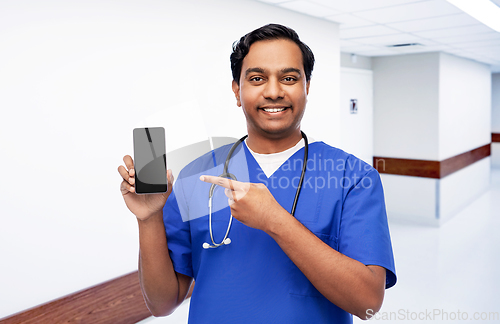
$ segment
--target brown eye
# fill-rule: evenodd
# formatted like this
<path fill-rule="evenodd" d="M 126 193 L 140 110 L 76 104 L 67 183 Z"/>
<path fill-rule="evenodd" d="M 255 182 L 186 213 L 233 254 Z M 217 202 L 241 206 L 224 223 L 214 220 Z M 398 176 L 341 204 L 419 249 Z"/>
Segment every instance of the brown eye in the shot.
<path fill-rule="evenodd" d="M 258 82 L 262 81 L 262 78 L 260 77 L 254 77 L 250 79 L 250 81 L 254 81 Z"/>

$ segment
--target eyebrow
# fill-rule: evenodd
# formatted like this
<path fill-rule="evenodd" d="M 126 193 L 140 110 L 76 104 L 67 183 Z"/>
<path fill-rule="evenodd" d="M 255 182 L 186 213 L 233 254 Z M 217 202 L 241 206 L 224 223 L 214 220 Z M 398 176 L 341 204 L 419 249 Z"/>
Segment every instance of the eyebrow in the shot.
<path fill-rule="evenodd" d="M 301 71 L 299 69 L 293 68 L 289 67 L 291 68 L 285 68 L 280 71 L 285 74 L 285 73 L 289 73 L 293 72 L 299 74 L 297 75 L 301 76 Z"/>
<path fill-rule="evenodd" d="M 290 68 L 284 68 L 279 71 L 284 74 L 287 73 L 292 73 L 290 72 L 296 73 L 300 76 L 302 75 L 300 70 L 296 68 L 288 67 Z M 247 76 L 251 73 L 265 73 L 265 70 L 261 68 L 256 67 L 254 68 L 250 68 L 245 71 L 245 76 Z"/>
<path fill-rule="evenodd" d="M 262 73 L 262 75 L 265 71 L 264 69 L 260 68 L 250 68 L 245 71 L 245 76 L 247 76 L 251 73 Z"/>

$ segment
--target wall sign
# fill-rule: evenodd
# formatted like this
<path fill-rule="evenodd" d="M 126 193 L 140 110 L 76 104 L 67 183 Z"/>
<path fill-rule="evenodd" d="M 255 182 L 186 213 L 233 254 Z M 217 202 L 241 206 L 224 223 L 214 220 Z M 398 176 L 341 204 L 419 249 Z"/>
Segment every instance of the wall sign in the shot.
<path fill-rule="evenodd" d="M 353 114 L 357 114 L 358 110 L 358 106 L 357 99 L 350 99 L 350 113 Z"/>

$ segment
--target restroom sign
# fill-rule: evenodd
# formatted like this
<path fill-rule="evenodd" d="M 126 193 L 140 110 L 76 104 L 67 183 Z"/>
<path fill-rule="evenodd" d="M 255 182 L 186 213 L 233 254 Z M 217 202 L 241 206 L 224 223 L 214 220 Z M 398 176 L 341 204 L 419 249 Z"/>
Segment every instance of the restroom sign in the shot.
<path fill-rule="evenodd" d="M 358 110 L 358 106 L 357 99 L 350 99 L 350 113 L 353 114 L 357 114 Z"/>

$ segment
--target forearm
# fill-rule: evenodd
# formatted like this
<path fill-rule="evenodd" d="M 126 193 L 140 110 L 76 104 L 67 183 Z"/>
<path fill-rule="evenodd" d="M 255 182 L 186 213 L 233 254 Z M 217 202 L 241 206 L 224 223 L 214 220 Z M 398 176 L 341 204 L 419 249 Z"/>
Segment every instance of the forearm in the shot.
<path fill-rule="evenodd" d="M 277 218 L 278 222 L 274 223 L 270 229 L 266 230 L 288 256 L 310 281 L 326 298 L 339 307 L 361 318 L 365 318 L 367 309 L 378 311 L 383 300 L 385 281 L 381 283 L 380 277 L 371 269 L 363 264 L 338 252 L 323 242 L 292 216 L 285 211 Z"/>
<path fill-rule="evenodd" d="M 163 223 L 163 216 L 161 211 L 144 221 L 138 220 L 139 226 L 139 242 L 140 246 L 139 259 L 139 274 L 141 286 L 146 303 L 153 315 L 158 316 L 164 316 L 170 314 L 181 303 L 185 296 L 181 296 L 179 281 L 175 272 L 169 255 L 165 230 Z"/>

